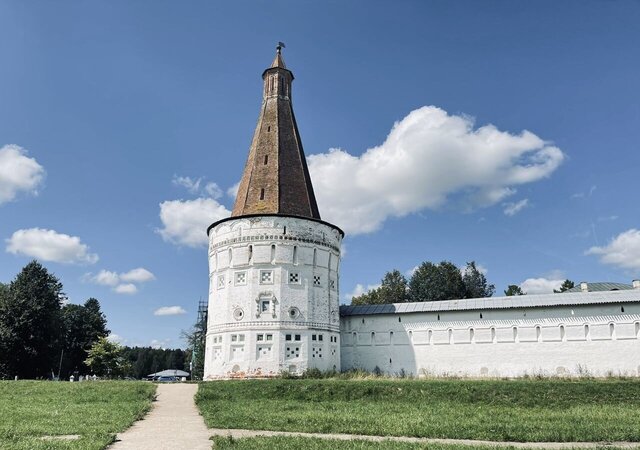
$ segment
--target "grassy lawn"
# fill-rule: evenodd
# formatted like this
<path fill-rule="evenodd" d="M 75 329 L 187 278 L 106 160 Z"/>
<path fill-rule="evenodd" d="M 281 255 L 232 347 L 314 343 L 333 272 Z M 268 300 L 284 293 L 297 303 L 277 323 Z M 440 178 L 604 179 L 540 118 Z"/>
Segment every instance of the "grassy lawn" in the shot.
<path fill-rule="evenodd" d="M 113 441 L 116 433 L 125 429 L 149 410 L 156 386 L 150 383 L 121 381 L 107 382 L 85 382 L 81 383 L 34 381 L 0 381 L 0 448 L 4 450 L 71 449 L 80 449 L 84 450 L 101 449 Z M 80 439 L 69 441 L 42 441 L 41 436 L 76 435 L 81 435 Z"/>
<path fill-rule="evenodd" d="M 403 443 L 386 441 L 380 442 L 372 442 L 360 440 L 345 441 L 341 440 L 330 440 L 302 437 L 264 437 L 233 439 L 225 437 L 214 437 L 213 450 L 298 450 L 302 449 L 309 450 L 421 450 L 425 449 L 434 450 L 495 450 L 499 447 L 480 446 L 476 447 L 470 446 L 454 445 Z M 508 450 L 514 447 L 500 447 L 499 450 Z"/>
<path fill-rule="evenodd" d="M 208 427 L 380 435 L 509 441 L 640 441 L 640 380 L 497 380 L 479 381 L 457 380 L 275 380 L 224 381 L 201 383 L 196 399 Z"/>
<path fill-rule="evenodd" d="M 436 444 L 432 443 L 426 444 L 389 442 L 391 441 L 373 442 L 361 440 L 344 441 L 340 440 L 330 440 L 302 437 L 265 437 L 234 439 L 226 437 L 214 437 L 213 450 L 298 450 L 302 449 L 309 450 L 427 450 L 512 450 L 516 447 L 469 446 L 446 444 Z M 604 446 L 595 449 L 597 450 L 616 450 L 616 447 Z"/>

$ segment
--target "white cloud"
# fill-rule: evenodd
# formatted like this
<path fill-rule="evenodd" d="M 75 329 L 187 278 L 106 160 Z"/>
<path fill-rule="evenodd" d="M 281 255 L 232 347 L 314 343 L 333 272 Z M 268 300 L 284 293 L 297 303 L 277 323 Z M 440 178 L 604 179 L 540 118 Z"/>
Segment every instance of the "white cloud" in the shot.
<path fill-rule="evenodd" d="M 25 193 L 37 195 L 39 186 L 42 184 L 45 174 L 45 169 L 33 158 L 26 157 L 27 151 L 16 145 L 5 145 L 0 150 L 0 205 L 7 202 L 14 200 L 18 194 Z"/>
<path fill-rule="evenodd" d="M 90 253 L 88 246 L 82 243 L 79 237 L 71 236 L 51 230 L 36 228 L 18 230 L 9 238 L 4 241 L 7 243 L 6 251 L 13 254 L 29 256 L 44 261 L 49 261 L 63 263 L 83 263 L 94 264 L 99 260 L 98 255 Z"/>
<path fill-rule="evenodd" d="M 170 343 L 170 339 L 165 339 L 161 340 L 157 339 L 152 339 L 150 343 L 150 346 L 155 349 L 163 349 L 167 348 L 168 344 Z"/>
<path fill-rule="evenodd" d="M 504 208 L 503 213 L 508 216 L 511 217 L 515 215 L 528 206 L 529 206 L 529 199 L 524 199 L 514 203 L 513 202 L 503 203 Z"/>
<path fill-rule="evenodd" d="M 361 284 L 356 284 L 352 292 L 343 294 L 343 300 L 350 302 L 353 297 L 359 296 L 371 290 L 379 288 L 382 284 L 369 285 L 365 286 Z"/>
<path fill-rule="evenodd" d="M 174 175 L 172 182 L 174 185 L 183 187 L 187 189 L 191 193 L 196 194 L 199 192 L 200 186 L 201 178 L 195 180 L 189 177 L 183 177 Z"/>
<path fill-rule="evenodd" d="M 414 273 L 418 270 L 419 266 L 420 265 L 417 265 L 413 267 L 405 272 L 405 276 L 410 278 L 411 277 L 412 277 Z"/>
<path fill-rule="evenodd" d="M 584 252 L 588 255 L 599 255 L 602 263 L 616 266 L 620 268 L 635 271 L 640 271 L 640 230 L 636 229 L 629 229 L 612 239 L 608 245 L 604 246 L 595 246 Z"/>
<path fill-rule="evenodd" d="M 123 344 L 125 340 L 121 336 L 117 334 L 111 333 L 107 338 L 109 341 L 120 344 Z"/>
<path fill-rule="evenodd" d="M 190 177 L 185 177 L 174 175 L 172 182 L 174 185 L 186 188 L 190 193 L 195 195 L 202 194 L 215 199 L 220 198 L 223 194 L 222 189 L 214 182 L 204 182 L 204 178 L 194 179 Z"/>
<path fill-rule="evenodd" d="M 119 282 L 119 276 L 117 273 L 106 270 L 101 270 L 98 274 L 93 277 L 88 278 L 96 284 L 108 286 L 116 286 Z"/>
<path fill-rule="evenodd" d="M 380 146 L 368 149 L 362 156 L 354 156 L 341 149 L 331 149 L 328 153 L 312 155 L 308 158 L 309 166 L 323 218 L 343 228 L 349 235 L 376 231 L 388 217 L 399 217 L 428 208 L 438 208 L 456 194 L 459 203 L 469 209 L 493 205 L 516 193 L 516 186 L 536 181 L 552 175 L 565 158 L 561 150 L 549 144 L 531 132 L 524 131 L 517 135 L 501 131 L 491 124 L 475 129 L 473 120 L 466 116 L 456 116 L 434 106 L 427 106 L 413 111 L 394 125 L 386 139 Z"/>
<path fill-rule="evenodd" d="M 181 307 L 179 306 L 167 306 L 165 307 L 161 307 L 154 311 L 154 315 L 157 316 L 163 316 L 182 315 L 187 313 L 187 311 Z"/>
<path fill-rule="evenodd" d="M 595 191 L 596 191 L 597 187 L 596 185 L 592 185 L 587 193 L 583 192 L 576 193 L 571 195 L 570 198 L 573 199 L 579 199 L 588 198 L 592 196 Z"/>
<path fill-rule="evenodd" d="M 559 288 L 565 280 L 565 278 L 557 279 L 548 278 L 544 277 L 538 278 L 530 278 L 521 283 L 520 287 L 525 293 L 530 294 L 538 294 L 553 293 L 554 289 L 559 289 Z"/>
<path fill-rule="evenodd" d="M 204 186 L 203 191 L 207 195 L 212 198 L 218 199 L 218 198 L 222 197 L 223 193 L 221 188 L 214 182 L 209 182 Z"/>
<path fill-rule="evenodd" d="M 140 283 L 144 283 L 150 281 L 155 280 L 154 274 L 144 268 L 140 267 L 139 268 L 133 269 L 125 273 L 121 273 L 119 277 L 122 281 L 127 282 Z"/>
<path fill-rule="evenodd" d="M 137 286 L 131 283 L 128 283 L 124 284 L 120 284 L 115 287 L 114 290 L 116 293 L 121 294 L 133 295 L 133 294 L 137 293 L 138 289 Z"/>
<path fill-rule="evenodd" d="M 114 292 L 121 294 L 133 294 L 137 293 L 138 287 L 133 283 L 141 284 L 150 281 L 155 280 L 154 274 L 144 268 L 140 267 L 121 274 L 115 272 L 106 270 L 102 270 L 95 275 L 88 273 L 84 275 L 82 279 L 95 284 L 112 287 Z"/>
<path fill-rule="evenodd" d="M 226 192 L 228 196 L 234 199 L 238 196 L 237 195 L 239 188 L 240 182 L 237 183 L 232 186 L 233 187 L 228 188 Z"/>
<path fill-rule="evenodd" d="M 198 198 L 193 200 L 181 200 L 165 201 L 160 204 L 160 218 L 164 227 L 157 231 L 165 241 L 180 245 L 192 247 L 206 246 L 208 241 L 206 231 L 208 226 L 214 222 L 230 216 L 231 212 L 215 200 L 210 198 Z"/>

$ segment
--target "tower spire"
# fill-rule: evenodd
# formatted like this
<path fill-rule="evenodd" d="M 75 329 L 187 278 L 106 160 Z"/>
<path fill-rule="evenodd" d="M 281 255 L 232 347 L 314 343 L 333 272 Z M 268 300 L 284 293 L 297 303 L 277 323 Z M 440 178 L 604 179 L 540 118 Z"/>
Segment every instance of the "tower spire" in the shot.
<path fill-rule="evenodd" d="M 286 69 L 286 66 L 284 60 L 282 56 L 282 49 L 285 48 L 285 44 L 282 42 L 278 42 L 278 44 L 276 47 L 276 54 L 272 63 L 271 68 L 281 68 Z"/>
<path fill-rule="evenodd" d="M 294 78 L 293 73 L 287 69 L 282 56 L 283 43 L 279 42 L 276 48 L 276 55 L 270 67 L 264 71 L 262 75 L 264 82 L 262 104 L 256 128 L 232 213 L 232 217 L 260 214 L 273 214 L 321 219 L 319 213 L 307 165 L 291 102 L 291 85 Z"/>

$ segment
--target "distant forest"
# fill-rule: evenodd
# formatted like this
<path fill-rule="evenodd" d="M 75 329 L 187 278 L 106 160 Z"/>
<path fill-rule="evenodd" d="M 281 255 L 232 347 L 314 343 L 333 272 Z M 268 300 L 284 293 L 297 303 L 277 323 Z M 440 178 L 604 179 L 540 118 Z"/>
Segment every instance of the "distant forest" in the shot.
<path fill-rule="evenodd" d="M 169 369 L 174 369 L 189 371 L 189 359 L 190 351 L 185 351 L 181 349 L 156 349 L 149 347 L 129 347 L 125 346 L 123 349 L 123 356 L 129 364 L 125 376 L 141 379 L 150 374 Z"/>

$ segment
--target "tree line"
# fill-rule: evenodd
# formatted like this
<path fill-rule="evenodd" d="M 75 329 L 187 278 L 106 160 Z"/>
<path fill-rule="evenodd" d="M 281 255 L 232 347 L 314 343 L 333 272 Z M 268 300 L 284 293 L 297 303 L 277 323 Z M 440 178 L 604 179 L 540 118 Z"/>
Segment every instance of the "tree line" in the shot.
<path fill-rule="evenodd" d="M 100 376 L 142 378 L 152 373 L 167 369 L 189 370 L 193 347 L 203 354 L 204 333 L 200 331 L 183 333 L 190 347 L 186 350 L 178 349 L 156 349 L 149 347 L 124 347 L 107 339 L 111 331 L 107 328 L 107 320 L 97 299 L 91 297 L 81 305 L 69 303 L 61 282 L 37 261 L 32 261 L 23 268 L 9 284 L 0 284 L 0 379 L 26 378 L 35 379 L 68 378 L 72 375 L 85 375 L 94 374 Z M 197 356 L 196 367 L 200 368 L 203 356 Z"/>
<path fill-rule="evenodd" d="M 508 285 L 507 289 L 504 292 L 505 296 L 509 296 L 526 295 L 526 294 L 520 286 L 516 285 Z M 561 285 L 558 289 L 554 289 L 552 293 L 562 293 L 567 291 L 575 287 L 575 283 L 567 278 Z"/>
<path fill-rule="evenodd" d="M 467 263 L 465 268 L 461 269 L 451 262 L 445 261 L 435 264 L 426 260 L 414 270 L 409 280 L 398 270 L 393 270 L 385 274 L 381 281 L 381 285 L 359 296 L 353 296 L 351 305 L 435 301 L 457 299 L 491 297 L 495 291 L 495 286 L 489 283 L 474 261 Z"/>
<path fill-rule="evenodd" d="M 467 263 L 465 267 L 461 269 L 450 261 L 445 261 L 435 264 L 426 260 L 416 268 L 408 279 L 397 269 L 387 272 L 382 279 L 380 286 L 352 298 L 351 305 L 380 304 L 411 302 L 418 302 L 491 297 L 495 291 L 495 286 L 487 281 L 486 277 L 478 268 L 474 261 Z M 504 292 L 505 296 L 526 295 L 519 285 L 510 285 Z M 574 282 L 567 279 L 562 284 L 558 290 L 554 290 L 555 293 L 565 292 L 575 286 Z"/>
<path fill-rule="evenodd" d="M 67 299 L 61 282 L 37 261 L 32 261 L 7 285 L 0 284 L 0 378 L 50 378 L 59 373 L 63 376 L 67 376 L 77 370 L 86 372 L 90 369 L 85 364 L 86 352 L 99 338 L 108 336 L 107 322 L 97 299 L 91 297 L 82 305 L 66 304 Z"/>

